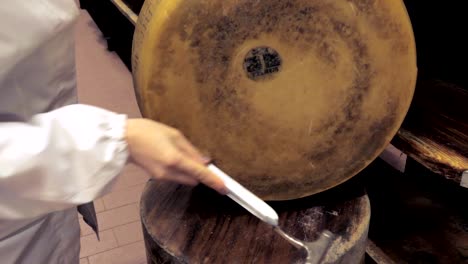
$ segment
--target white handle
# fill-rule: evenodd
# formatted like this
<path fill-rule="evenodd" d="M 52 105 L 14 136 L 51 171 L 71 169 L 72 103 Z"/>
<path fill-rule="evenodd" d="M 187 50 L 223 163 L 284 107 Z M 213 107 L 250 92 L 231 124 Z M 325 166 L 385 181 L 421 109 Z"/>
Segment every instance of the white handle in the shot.
<path fill-rule="evenodd" d="M 269 224 L 274 226 L 278 226 L 278 215 L 274 209 L 258 197 L 237 182 L 214 165 L 208 165 L 208 169 L 222 179 L 226 187 L 229 191 L 228 196 L 251 213 L 263 221 Z"/>

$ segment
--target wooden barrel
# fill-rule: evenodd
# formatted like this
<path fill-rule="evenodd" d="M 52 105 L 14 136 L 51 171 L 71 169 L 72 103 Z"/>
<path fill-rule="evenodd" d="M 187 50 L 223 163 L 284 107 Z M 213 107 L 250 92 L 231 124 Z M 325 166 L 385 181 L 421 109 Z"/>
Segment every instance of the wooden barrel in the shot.
<path fill-rule="evenodd" d="M 141 200 L 141 218 L 148 259 L 148 263 L 211 263 L 237 263 L 241 264 L 256 263 L 305 263 L 305 251 L 295 248 L 274 232 L 272 227 L 260 221 L 231 200 L 204 187 L 187 187 L 171 183 L 148 181 Z M 329 230 L 337 236 L 323 263 L 361 263 L 364 257 L 370 216 L 370 202 L 361 185 L 351 182 L 344 185 L 314 196 L 286 202 L 274 202 L 270 203 L 280 216 L 280 225 L 288 234 L 305 241 L 314 241 L 323 230 Z"/>

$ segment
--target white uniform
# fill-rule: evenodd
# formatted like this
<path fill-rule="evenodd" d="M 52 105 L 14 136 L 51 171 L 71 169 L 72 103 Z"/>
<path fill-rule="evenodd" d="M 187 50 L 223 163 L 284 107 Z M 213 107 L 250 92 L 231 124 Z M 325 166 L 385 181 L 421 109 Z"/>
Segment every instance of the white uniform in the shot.
<path fill-rule="evenodd" d="M 74 0 L 15 0 L 0 2 L 0 196 L 0 264 L 20 263 L 31 264 L 78 263 L 79 251 L 79 229 L 76 206 L 89 202 L 105 193 L 125 164 L 128 156 L 124 135 L 126 116 L 93 107 L 76 104 L 76 84 L 74 50 L 74 23 L 78 14 L 78 9 Z M 18 122 L 22 118 L 27 122 Z"/>

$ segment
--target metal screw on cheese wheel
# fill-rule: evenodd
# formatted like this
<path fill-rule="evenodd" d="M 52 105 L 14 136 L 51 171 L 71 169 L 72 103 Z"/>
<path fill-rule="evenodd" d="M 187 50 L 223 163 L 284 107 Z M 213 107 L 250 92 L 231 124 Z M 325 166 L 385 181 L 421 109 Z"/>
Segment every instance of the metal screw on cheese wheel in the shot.
<path fill-rule="evenodd" d="M 287 200 L 311 195 L 338 185 L 359 172 L 378 156 L 398 130 L 409 107 L 413 95 L 417 73 L 415 45 L 411 24 L 402 0 L 279 0 L 263 1 L 239 0 L 147 0 L 141 12 L 135 34 L 132 60 L 135 86 L 140 108 L 144 116 L 178 128 L 199 148 L 215 160 L 217 165 L 256 194 L 266 200 Z"/>

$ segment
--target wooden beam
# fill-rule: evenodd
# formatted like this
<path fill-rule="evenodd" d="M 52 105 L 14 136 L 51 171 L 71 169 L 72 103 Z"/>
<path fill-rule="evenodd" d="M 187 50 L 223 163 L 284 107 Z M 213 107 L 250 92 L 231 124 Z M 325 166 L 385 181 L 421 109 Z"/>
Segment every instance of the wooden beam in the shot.
<path fill-rule="evenodd" d="M 446 82 L 435 80 L 426 80 L 424 81 L 419 81 L 411 108 L 397 136 L 393 139 L 392 144 L 416 161 L 433 172 L 441 175 L 448 179 L 453 181 L 462 186 L 467 187 L 466 180 L 462 180 L 462 175 L 468 171 L 468 108 L 466 107 L 468 103 L 468 90 Z"/>
<path fill-rule="evenodd" d="M 118 9 L 133 25 L 136 25 L 138 19 L 138 15 L 133 12 L 127 5 L 126 3 L 125 3 L 121 0 L 110 0 Z"/>

